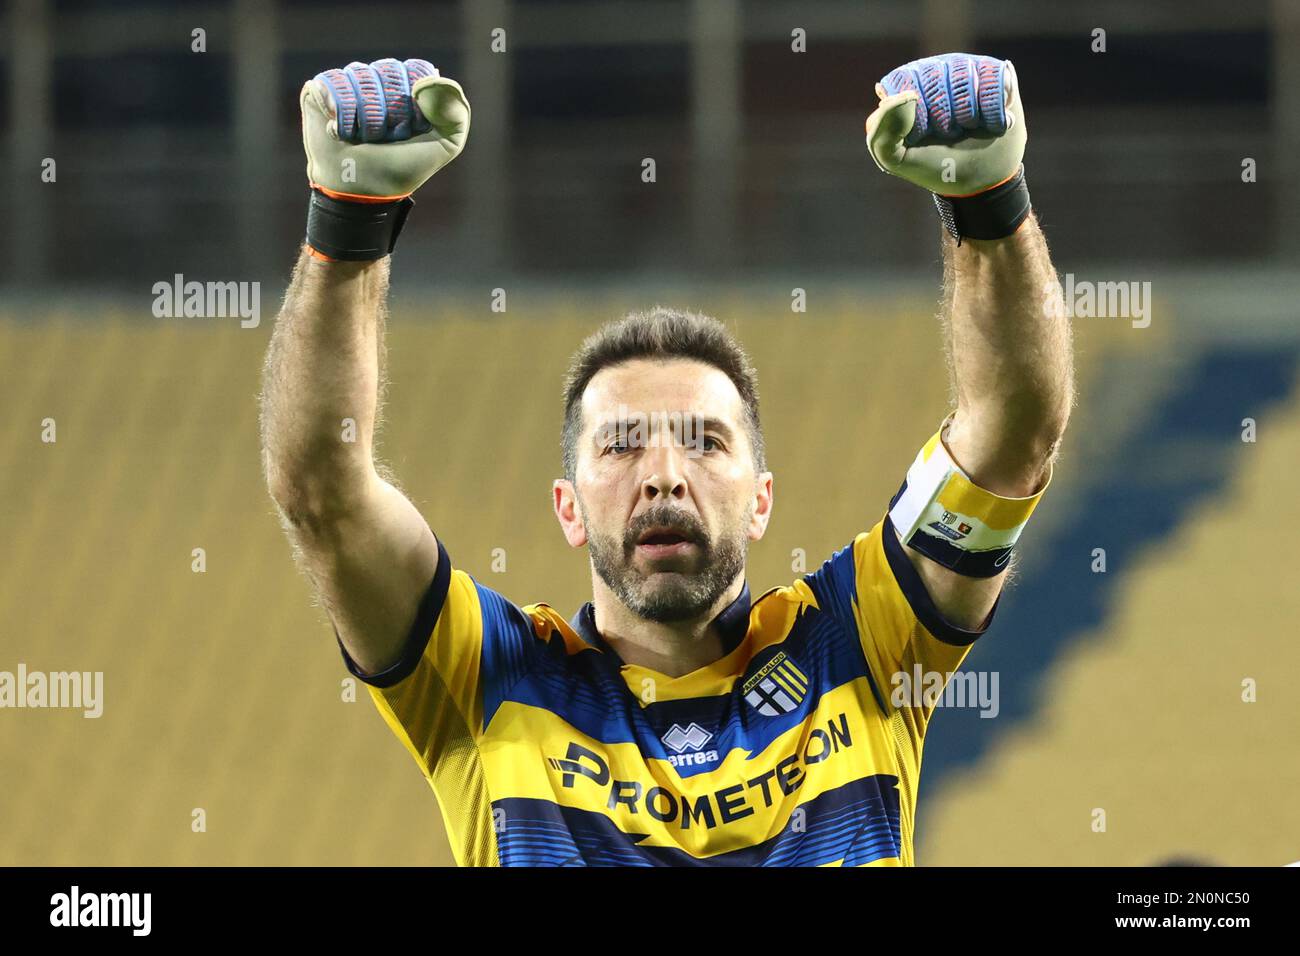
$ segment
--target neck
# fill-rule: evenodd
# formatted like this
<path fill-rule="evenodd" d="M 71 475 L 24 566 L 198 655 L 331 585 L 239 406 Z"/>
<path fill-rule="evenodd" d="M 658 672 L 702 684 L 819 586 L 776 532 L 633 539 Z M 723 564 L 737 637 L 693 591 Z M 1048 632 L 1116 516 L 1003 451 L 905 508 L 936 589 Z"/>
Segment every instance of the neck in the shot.
<path fill-rule="evenodd" d="M 712 663 L 724 656 L 722 635 L 712 623 L 719 613 L 739 597 L 745 587 L 743 570 L 713 605 L 698 617 L 676 622 L 664 623 L 647 620 L 628 609 L 598 577 L 593 574 L 593 600 L 595 623 L 602 637 L 625 663 L 645 667 L 670 677 L 679 677 Z"/>

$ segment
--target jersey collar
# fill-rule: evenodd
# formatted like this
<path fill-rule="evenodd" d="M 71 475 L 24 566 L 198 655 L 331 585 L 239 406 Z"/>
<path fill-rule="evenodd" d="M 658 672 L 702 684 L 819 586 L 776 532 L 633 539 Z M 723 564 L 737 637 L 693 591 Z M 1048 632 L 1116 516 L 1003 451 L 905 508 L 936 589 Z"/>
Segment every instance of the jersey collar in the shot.
<path fill-rule="evenodd" d="M 723 656 L 731 654 L 743 641 L 748 630 L 749 614 L 751 606 L 751 592 L 746 580 L 739 596 L 719 613 L 711 623 L 717 626 L 721 639 Z M 610 647 L 596 628 L 593 602 L 586 602 L 570 620 L 570 626 L 583 640 L 610 655 L 615 660 L 623 664 L 616 652 Z"/>

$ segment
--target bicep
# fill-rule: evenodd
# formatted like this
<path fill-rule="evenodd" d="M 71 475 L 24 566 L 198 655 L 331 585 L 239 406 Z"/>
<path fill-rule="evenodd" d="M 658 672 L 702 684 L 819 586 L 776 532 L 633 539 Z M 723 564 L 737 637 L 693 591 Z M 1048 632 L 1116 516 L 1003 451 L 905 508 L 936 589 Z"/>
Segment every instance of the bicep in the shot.
<path fill-rule="evenodd" d="M 299 560 L 315 588 L 347 653 L 366 673 L 378 673 L 399 658 L 421 601 L 437 569 L 439 558 L 436 538 L 417 508 L 393 485 L 376 475 L 354 503 L 329 520 L 294 526 L 290 531 Z"/>

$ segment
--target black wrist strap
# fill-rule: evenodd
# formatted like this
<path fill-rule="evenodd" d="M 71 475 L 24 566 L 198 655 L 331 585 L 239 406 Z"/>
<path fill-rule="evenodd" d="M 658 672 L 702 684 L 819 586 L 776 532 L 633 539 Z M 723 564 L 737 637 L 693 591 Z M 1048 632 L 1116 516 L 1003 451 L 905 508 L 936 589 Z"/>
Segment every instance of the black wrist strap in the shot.
<path fill-rule="evenodd" d="M 953 197 L 934 194 L 934 201 L 945 230 L 960 244 L 962 237 L 980 240 L 1001 239 L 1013 234 L 1031 211 L 1031 203 L 1024 176 L 1023 164 L 1012 178 L 987 191 L 968 197 Z"/>
<path fill-rule="evenodd" d="M 351 261 L 366 261 L 379 259 L 391 253 L 414 201 L 410 197 L 378 203 L 350 202 L 329 197 L 317 189 L 312 189 L 307 220 L 306 243 L 320 253 L 332 259 Z"/>

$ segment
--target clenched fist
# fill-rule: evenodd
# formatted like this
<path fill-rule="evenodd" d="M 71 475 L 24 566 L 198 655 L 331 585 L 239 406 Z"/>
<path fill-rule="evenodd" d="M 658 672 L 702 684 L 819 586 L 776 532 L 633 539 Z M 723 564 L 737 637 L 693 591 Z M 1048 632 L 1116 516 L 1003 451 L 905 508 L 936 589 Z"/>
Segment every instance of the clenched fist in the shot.
<path fill-rule="evenodd" d="M 361 260 L 380 258 L 391 250 L 411 205 L 410 195 L 463 150 L 470 126 L 470 108 L 463 90 L 456 81 L 441 76 L 433 65 L 422 59 L 399 60 L 388 58 L 367 65 L 356 61 L 344 68 L 326 70 L 305 84 L 300 95 L 304 147 L 307 155 L 307 176 L 314 192 L 308 222 L 308 244 L 324 258 Z"/>
<path fill-rule="evenodd" d="M 998 238 L 1013 233 L 1029 212 L 1028 192 L 1023 183 L 1022 161 L 1027 140 L 1027 129 L 1015 71 L 1010 61 L 963 53 L 952 53 L 916 60 L 892 70 L 875 86 L 880 103 L 866 121 L 867 146 L 878 168 L 934 192 L 946 225 L 955 237 Z"/>

